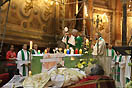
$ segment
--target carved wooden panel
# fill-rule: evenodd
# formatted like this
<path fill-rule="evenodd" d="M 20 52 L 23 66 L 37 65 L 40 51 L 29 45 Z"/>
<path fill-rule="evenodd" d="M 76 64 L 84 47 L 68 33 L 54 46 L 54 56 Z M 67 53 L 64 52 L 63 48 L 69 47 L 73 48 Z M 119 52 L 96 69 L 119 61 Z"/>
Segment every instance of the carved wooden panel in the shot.
<path fill-rule="evenodd" d="M 56 28 L 55 27 L 57 26 L 55 20 L 56 22 L 56 19 L 55 14 L 57 13 L 55 9 L 57 9 L 56 8 L 55 4 L 51 5 L 49 2 L 52 0 L 48 0 L 48 2 L 45 0 L 33 0 L 32 4 L 30 4 L 26 3 L 31 1 L 29 0 L 11 0 L 11 4 L 8 17 L 9 16 L 8 20 L 6 36 L 5 42 L 11 43 L 11 42 L 20 44 L 25 43 L 29 43 L 30 40 L 34 41 L 34 42 L 39 44 L 39 46 L 45 47 L 49 46 L 54 47 L 55 45 L 55 32 Z M 8 3 L 7 3 L 3 6 L 2 7 L 2 13 L 0 14 L 1 16 L 1 33 L 3 33 L 3 29 L 5 22 L 6 15 Z M 29 6 L 32 5 L 34 6 Z M 1 36 L 0 38 L 1 40 Z"/>
<path fill-rule="evenodd" d="M 130 17 L 128 17 L 127 20 L 127 41 L 129 41 L 132 35 L 132 24 L 131 26 L 132 22 L 132 16 Z"/>
<path fill-rule="evenodd" d="M 95 7 L 99 7 L 106 8 L 109 6 L 109 0 L 94 0 L 94 2 L 93 2 Z"/>

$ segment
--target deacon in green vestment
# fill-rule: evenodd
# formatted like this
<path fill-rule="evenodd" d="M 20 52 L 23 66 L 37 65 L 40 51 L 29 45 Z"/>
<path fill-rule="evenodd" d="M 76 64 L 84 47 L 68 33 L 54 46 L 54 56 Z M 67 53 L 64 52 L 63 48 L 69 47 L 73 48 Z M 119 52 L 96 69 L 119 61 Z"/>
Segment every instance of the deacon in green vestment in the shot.
<path fill-rule="evenodd" d="M 17 65 L 18 70 L 19 68 L 19 73 L 23 76 L 28 76 L 28 63 L 24 63 L 21 61 L 29 61 L 29 52 L 27 50 L 27 44 L 24 44 L 23 47 L 23 49 L 18 52 L 17 57 L 18 62 Z"/>

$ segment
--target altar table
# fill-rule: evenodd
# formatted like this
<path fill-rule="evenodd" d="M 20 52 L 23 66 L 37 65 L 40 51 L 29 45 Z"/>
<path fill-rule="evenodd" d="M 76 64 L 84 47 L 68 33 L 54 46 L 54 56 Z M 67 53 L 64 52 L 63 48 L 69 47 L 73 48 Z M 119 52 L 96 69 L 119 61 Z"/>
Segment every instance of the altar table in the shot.
<path fill-rule="evenodd" d="M 111 72 L 111 63 L 112 57 L 109 57 L 105 56 L 107 57 L 101 56 L 90 56 L 86 55 L 74 54 L 73 55 L 69 54 L 61 57 L 59 58 L 62 58 L 62 61 L 64 61 L 64 66 L 68 68 L 75 68 L 75 66 L 80 60 L 81 59 L 85 58 L 83 57 L 88 58 L 96 58 L 100 61 L 99 62 L 98 64 L 102 66 L 105 72 L 105 75 L 109 76 Z M 39 54 L 41 55 L 35 55 L 32 57 L 31 66 L 31 70 L 33 75 L 36 74 L 41 73 L 43 71 L 42 66 L 43 65 L 42 62 L 46 62 L 49 61 L 49 62 L 53 61 L 52 65 L 50 66 L 53 66 L 58 63 L 56 63 L 57 61 L 58 60 L 54 57 L 55 58 L 51 58 L 48 60 L 49 59 L 44 59 L 43 56 L 43 54 Z M 54 62 L 55 60 L 56 62 Z M 54 60 L 51 60 L 52 59 Z"/>

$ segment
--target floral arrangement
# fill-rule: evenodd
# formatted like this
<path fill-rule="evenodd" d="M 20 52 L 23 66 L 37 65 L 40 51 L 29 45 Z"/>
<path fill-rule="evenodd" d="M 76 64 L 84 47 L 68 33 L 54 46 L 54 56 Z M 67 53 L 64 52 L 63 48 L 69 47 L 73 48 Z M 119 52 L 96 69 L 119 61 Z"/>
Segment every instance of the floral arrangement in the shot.
<path fill-rule="evenodd" d="M 97 59 L 91 58 L 87 59 L 80 59 L 80 62 L 77 63 L 76 67 L 82 70 L 86 69 L 84 68 L 87 67 L 89 66 L 87 65 L 96 64 L 97 63 Z"/>
<path fill-rule="evenodd" d="M 132 81 L 130 81 L 130 82 L 126 84 L 126 88 L 132 88 Z"/>

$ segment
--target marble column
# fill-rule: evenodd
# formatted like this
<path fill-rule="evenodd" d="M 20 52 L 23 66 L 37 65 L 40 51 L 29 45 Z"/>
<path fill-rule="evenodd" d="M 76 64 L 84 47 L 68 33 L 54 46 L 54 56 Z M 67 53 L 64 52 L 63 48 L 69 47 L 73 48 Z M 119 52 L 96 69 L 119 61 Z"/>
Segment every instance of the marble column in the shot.
<path fill-rule="evenodd" d="M 127 4 L 125 3 L 123 3 L 123 15 L 122 28 L 122 45 L 126 45 L 127 43 Z"/>

